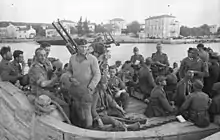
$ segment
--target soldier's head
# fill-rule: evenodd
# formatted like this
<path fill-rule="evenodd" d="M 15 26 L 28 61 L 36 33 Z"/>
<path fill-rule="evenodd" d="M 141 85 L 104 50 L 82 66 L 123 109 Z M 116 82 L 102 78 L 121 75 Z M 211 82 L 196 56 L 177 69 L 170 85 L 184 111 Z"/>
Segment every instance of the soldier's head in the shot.
<path fill-rule="evenodd" d="M 3 59 L 8 60 L 8 61 L 12 60 L 12 56 L 11 49 L 9 46 L 3 46 L 0 51 L 0 53 Z"/>
<path fill-rule="evenodd" d="M 47 58 L 50 52 L 50 49 L 51 45 L 49 43 L 45 42 L 41 44 L 40 47 L 41 48 L 43 48 L 46 52 L 46 53 Z"/>
<path fill-rule="evenodd" d="M 197 49 L 200 50 L 204 50 L 205 46 L 204 48 L 204 44 L 201 43 L 197 45 Z"/>
<path fill-rule="evenodd" d="M 191 53 L 191 57 L 193 58 L 197 58 L 199 56 L 198 51 L 198 49 L 194 48 L 192 48 Z"/>
<path fill-rule="evenodd" d="M 147 57 L 149 58 L 146 58 L 145 63 L 147 66 L 151 66 L 152 62 L 152 61 L 151 57 Z"/>
<path fill-rule="evenodd" d="M 121 65 L 121 61 L 116 61 L 115 64 L 116 67 L 120 67 Z"/>
<path fill-rule="evenodd" d="M 15 50 L 13 53 L 14 60 L 18 62 L 18 63 L 22 63 L 24 60 L 23 51 L 19 50 Z"/>
<path fill-rule="evenodd" d="M 70 63 L 66 63 L 64 66 L 64 71 L 67 71 L 69 64 Z"/>
<path fill-rule="evenodd" d="M 173 68 L 177 68 L 178 66 L 177 62 L 174 62 L 173 64 Z"/>
<path fill-rule="evenodd" d="M 193 83 L 193 90 L 196 91 L 202 91 L 204 85 L 203 85 L 202 81 L 197 79 L 197 81 L 196 79 Z"/>
<path fill-rule="evenodd" d="M 139 49 L 136 47 L 133 48 L 133 53 L 137 55 L 138 53 L 139 55 Z"/>
<path fill-rule="evenodd" d="M 37 48 L 35 51 L 35 60 L 40 63 L 43 64 L 44 64 L 47 57 L 46 51 L 42 48 Z"/>
<path fill-rule="evenodd" d="M 162 47 L 161 43 L 158 43 L 156 47 L 157 52 L 162 52 Z"/>
<path fill-rule="evenodd" d="M 167 77 L 162 76 L 158 76 L 155 81 L 155 83 L 159 86 L 166 86 L 167 85 L 166 78 Z"/>
<path fill-rule="evenodd" d="M 109 71 L 110 77 L 114 77 L 116 74 L 116 68 L 112 66 L 113 67 L 109 67 Z"/>
<path fill-rule="evenodd" d="M 212 88 L 212 90 L 214 94 L 214 96 L 218 94 L 220 94 L 220 82 L 218 82 L 214 84 Z"/>

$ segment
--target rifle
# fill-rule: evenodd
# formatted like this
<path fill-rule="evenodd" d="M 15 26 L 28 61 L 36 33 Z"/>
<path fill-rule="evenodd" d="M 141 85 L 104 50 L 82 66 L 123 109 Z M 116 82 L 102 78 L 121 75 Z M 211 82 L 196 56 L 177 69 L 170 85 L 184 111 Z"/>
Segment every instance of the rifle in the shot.
<path fill-rule="evenodd" d="M 66 45 L 68 46 L 66 46 L 68 50 L 71 54 L 71 55 L 76 53 L 77 51 L 77 46 L 76 42 L 72 39 L 68 33 L 60 22 L 58 19 L 58 24 L 61 28 L 68 38 L 67 40 L 66 38 L 57 26 L 55 22 L 52 23 L 52 24 L 56 30 L 65 42 L 66 44 L 69 43 L 72 45 L 70 46 Z M 74 45 L 75 47 L 76 48 L 73 47 Z"/>
<path fill-rule="evenodd" d="M 116 46 L 120 46 L 120 43 L 116 42 L 112 36 L 109 32 L 107 32 L 108 34 L 111 38 L 113 42 L 113 44 L 114 42 Z"/>

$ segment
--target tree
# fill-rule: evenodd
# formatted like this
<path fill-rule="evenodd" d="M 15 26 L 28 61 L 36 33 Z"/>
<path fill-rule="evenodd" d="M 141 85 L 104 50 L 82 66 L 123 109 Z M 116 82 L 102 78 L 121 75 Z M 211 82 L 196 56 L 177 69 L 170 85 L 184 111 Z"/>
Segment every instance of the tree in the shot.
<path fill-rule="evenodd" d="M 219 27 L 216 34 L 219 35 L 220 35 L 220 27 Z"/>
<path fill-rule="evenodd" d="M 33 27 L 36 31 L 36 36 L 46 36 L 46 32 L 45 31 L 41 26 L 42 25 L 33 25 Z"/>
<path fill-rule="evenodd" d="M 70 34 L 77 34 L 78 33 L 76 28 L 74 27 L 70 27 Z"/>
<path fill-rule="evenodd" d="M 77 30 L 79 35 L 82 35 L 83 33 L 83 28 L 82 17 L 81 15 L 80 19 L 77 24 Z"/>
<path fill-rule="evenodd" d="M 114 31 L 114 28 L 112 24 L 105 24 L 104 27 L 106 30 L 106 31 L 110 32 Z"/>
<path fill-rule="evenodd" d="M 89 32 L 88 22 L 86 18 L 85 21 L 83 23 L 83 32 L 84 34 L 88 34 Z"/>
<path fill-rule="evenodd" d="M 140 30 L 140 25 L 137 21 L 133 21 L 132 23 L 127 26 L 129 34 L 130 33 L 134 33 L 136 36 L 137 34 Z"/>
<path fill-rule="evenodd" d="M 95 28 L 95 33 L 101 33 L 106 32 L 106 29 L 102 26 L 99 24 L 100 25 L 96 25 Z"/>

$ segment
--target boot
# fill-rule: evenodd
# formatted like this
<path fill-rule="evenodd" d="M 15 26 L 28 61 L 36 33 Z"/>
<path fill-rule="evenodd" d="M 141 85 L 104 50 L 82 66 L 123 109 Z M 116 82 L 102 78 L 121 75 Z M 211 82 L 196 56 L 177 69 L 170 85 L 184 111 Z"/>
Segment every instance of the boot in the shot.
<path fill-rule="evenodd" d="M 137 123 L 129 124 L 130 125 L 125 124 L 126 128 L 131 131 L 134 131 L 140 129 L 140 125 L 141 126 L 139 122 L 135 122 Z"/>

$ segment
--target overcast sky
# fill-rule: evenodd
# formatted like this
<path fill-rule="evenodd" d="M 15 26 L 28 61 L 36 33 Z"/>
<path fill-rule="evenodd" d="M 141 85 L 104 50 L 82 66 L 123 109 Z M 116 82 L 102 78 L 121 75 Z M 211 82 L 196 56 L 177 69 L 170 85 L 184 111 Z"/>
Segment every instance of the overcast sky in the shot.
<path fill-rule="evenodd" d="M 0 21 L 12 21 L 33 22 L 50 23 L 58 18 L 63 19 L 67 19 L 75 21 L 78 21 L 81 15 L 83 18 L 87 17 L 90 21 L 98 23 L 106 22 L 110 19 L 115 18 L 123 18 L 128 23 L 135 20 L 139 21 L 140 23 L 144 23 L 144 19 L 148 18 L 149 16 L 153 16 L 163 14 L 168 14 L 172 13 L 172 15 L 176 16 L 182 25 L 193 26 L 198 26 L 205 23 L 208 24 L 220 24 L 220 0 L 0 0 Z"/>

